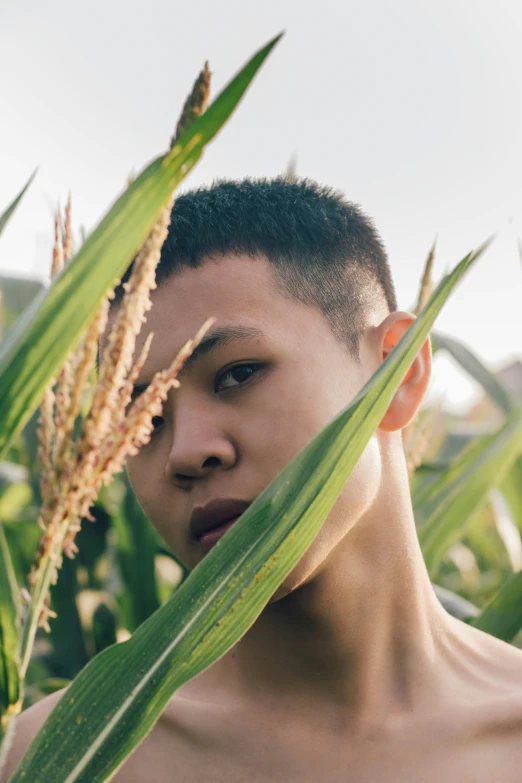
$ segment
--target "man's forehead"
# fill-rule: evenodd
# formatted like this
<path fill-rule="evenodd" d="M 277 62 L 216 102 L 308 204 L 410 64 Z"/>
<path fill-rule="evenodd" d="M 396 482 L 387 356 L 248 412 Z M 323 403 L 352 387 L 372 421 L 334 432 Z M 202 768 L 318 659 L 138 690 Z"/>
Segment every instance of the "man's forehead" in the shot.
<path fill-rule="evenodd" d="M 207 257 L 202 264 L 195 267 L 186 267 L 162 282 L 151 293 L 150 298 L 152 307 L 146 317 L 147 327 L 164 340 L 167 333 L 172 336 L 172 342 L 183 344 L 192 337 L 206 319 L 211 316 L 218 318 L 221 326 L 232 315 L 243 323 L 226 326 L 229 341 L 239 335 L 244 338 L 263 335 L 261 327 L 255 334 L 254 327 L 245 325 L 248 320 L 264 328 L 267 308 L 273 310 L 279 293 L 282 300 L 279 309 L 288 307 L 288 300 L 280 294 L 275 283 L 273 272 L 266 258 L 237 255 L 216 256 Z M 100 341 L 103 350 L 123 302 L 118 303 L 110 309 L 108 325 Z M 137 345 L 143 342 L 149 329 L 143 327 L 137 338 Z M 224 331 L 219 341 L 224 343 L 226 336 Z"/>

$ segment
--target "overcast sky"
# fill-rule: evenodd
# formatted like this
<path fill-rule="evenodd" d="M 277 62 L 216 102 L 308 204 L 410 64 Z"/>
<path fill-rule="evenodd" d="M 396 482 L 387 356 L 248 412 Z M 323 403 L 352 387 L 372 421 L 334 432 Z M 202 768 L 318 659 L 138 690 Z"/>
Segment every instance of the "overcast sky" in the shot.
<path fill-rule="evenodd" d="M 23 274 L 49 280 L 53 208 L 72 191 L 75 226 L 91 230 L 123 187 L 128 175 L 165 150 L 182 104 L 206 58 L 210 61 L 214 96 L 254 52 L 280 31 L 287 31 L 227 125 L 209 147 L 182 187 L 211 182 L 216 177 L 272 176 L 282 172 L 295 154 L 298 173 L 338 188 L 374 218 L 388 250 L 401 308 L 409 309 L 415 299 L 423 262 L 436 234 L 439 240 L 435 274 L 440 276 L 495 231 L 499 237 L 446 304 L 436 327 L 464 341 L 495 368 L 522 354 L 522 271 L 516 239 L 522 236 L 522 118 L 520 81 L 522 72 L 522 2 L 518 0 L 394 0 L 328 0 L 306 4 L 302 0 L 245 2 L 238 0 L 136 3 L 108 0 L 80 4 L 56 0 L 0 1 L 0 55 L 2 86 L 0 208 L 9 202 L 37 165 L 38 177 L 0 242 L 0 273 Z M 461 378 L 448 361 L 440 361 L 434 387 L 444 389 L 453 404 L 468 400 L 475 386 Z"/>

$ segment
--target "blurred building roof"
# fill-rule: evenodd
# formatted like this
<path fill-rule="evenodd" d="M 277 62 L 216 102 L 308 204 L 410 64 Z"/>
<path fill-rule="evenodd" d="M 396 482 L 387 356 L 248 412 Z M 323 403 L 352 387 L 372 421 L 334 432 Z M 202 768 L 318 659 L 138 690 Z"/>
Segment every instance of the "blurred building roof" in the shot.
<path fill-rule="evenodd" d="M 516 359 L 495 372 L 495 374 L 499 380 L 506 388 L 512 397 L 515 403 L 522 404 L 522 360 Z M 489 422 L 490 426 L 501 426 L 504 416 L 496 405 L 485 392 L 481 397 L 471 408 L 466 417 L 469 422 Z"/>

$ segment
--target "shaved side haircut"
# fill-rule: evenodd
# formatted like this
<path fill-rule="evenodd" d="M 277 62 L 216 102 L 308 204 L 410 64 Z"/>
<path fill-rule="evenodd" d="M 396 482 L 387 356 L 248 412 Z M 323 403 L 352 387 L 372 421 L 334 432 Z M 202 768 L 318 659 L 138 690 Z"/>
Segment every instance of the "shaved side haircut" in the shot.
<path fill-rule="evenodd" d="M 276 285 L 282 294 L 318 308 L 324 315 L 333 333 L 353 358 L 359 361 L 359 336 L 370 309 L 384 303 L 390 312 L 397 310 L 396 295 L 385 248 L 371 220 L 359 206 L 346 200 L 342 193 L 305 178 L 297 179 L 282 176 L 270 179 L 218 180 L 210 186 L 188 191 L 176 199 L 171 215 L 171 223 L 156 272 L 157 286 L 180 273 L 185 267 L 198 268 L 209 256 L 232 255 L 264 256 L 273 267 Z M 110 309 L 117 307 L 124 295 L 122 284 L 129 279 L 134 264 L 130 264 L 117 289 Z"/>

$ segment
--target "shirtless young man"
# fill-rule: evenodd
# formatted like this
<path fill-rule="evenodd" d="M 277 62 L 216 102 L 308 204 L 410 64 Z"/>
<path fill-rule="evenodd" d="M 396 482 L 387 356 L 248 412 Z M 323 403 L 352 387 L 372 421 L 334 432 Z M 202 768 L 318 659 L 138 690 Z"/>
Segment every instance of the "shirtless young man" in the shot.
<path fill-rule="evenodd" d="M 426 341 L 315 541 L 241 641 L 218 662 L 176 692 L 155 727 L 113 778 L 124 783 L 269 783 L 443 783 L 519 783 L 522 779 L 522 652 L 447 615 L 433 592 L 417 539 L 400 432 L 418 410 L 430 377 L 430 344 Z M 151 308 L 136 347 L 136 357 L 149 331 L 156 333 L 138 384 L 147 384 L 211 314 L 217 318 L 212 334 L 181 374 L 181 389 L 170 394 L 149 444 L 127 463 L 129 479 L 143 510 L 173 551 L 192 569 L 202 560 L 216 536 L 194 536 L 190 522 L 196 509 L 208 509 L 210 523 L 217 500 L 232 499 L 251 503 L 288 462 L 353 398 L 414 318 L 398 310 L 385 252 L 370 220 L 336 193 L 306 181 L 273 181 L 218 184 L 180 197 L 174 208 L 170 235 L 164 248 Z M 34 705 L 21 716 L 7 770 L 11 772 L 63 690 Z"/>

